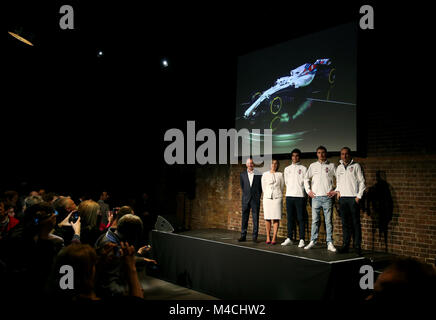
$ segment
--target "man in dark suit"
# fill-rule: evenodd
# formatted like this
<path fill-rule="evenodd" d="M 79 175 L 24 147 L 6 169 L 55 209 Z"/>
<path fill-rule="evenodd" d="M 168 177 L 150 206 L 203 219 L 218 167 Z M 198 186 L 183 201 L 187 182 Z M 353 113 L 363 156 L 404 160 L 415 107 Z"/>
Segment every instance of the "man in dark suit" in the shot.
<path fill-rule="evenodd" d="M 260 204 L 260 200 L 262 192 L 261 179 L 262 175 L 258 172 L 254 170 L 254 166 L 253 159 L 249 158 L 246 162 L 247 170 L 243 171 L 240 176 L 240 183 L 242 191 L 242 221 L 241 236 L 237 241 L 246 241 L 246 237 L 247 231 L 250 212 L 250 208 L 252 210 L 253 230 L 252 241 L 257 242 L 259 219 Z"/>

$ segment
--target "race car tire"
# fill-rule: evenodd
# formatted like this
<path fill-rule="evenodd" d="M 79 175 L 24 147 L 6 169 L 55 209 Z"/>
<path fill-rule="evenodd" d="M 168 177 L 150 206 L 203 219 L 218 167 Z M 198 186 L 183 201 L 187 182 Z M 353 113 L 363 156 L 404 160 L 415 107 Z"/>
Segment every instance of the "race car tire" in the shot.
<path fill-rule="evenodd" d="M 333 85 L 335 83 L 335 79 L 336 75 L 335 68 L 332 68 L 329 73 L 329 74 L 328 78 L 329 84 Z"/>
<path fill-rule="evenodd" d="M 283 104 L 282 98 L 277 96 L 272 101 L 271 99 L 270 106 L 270 110 L 273 115 L 277 115 L 281 109 Z"/>
<path fill-rule="evenodd" d="M 251 97 L 251 103 L 253 103 L 259 98 L 262 93 L 263 92 L 256 92 L 252 94 Z"/>
<path fill-rule="evenodd" d="M 272 131 L 273 132 L 275 131 L 280 124 L 281 122 L 280 123 L 280 118 L 281 117 L 277 116 L 273 118 L 270 123 L 270 128 Z M 275 124 L 274 124 L 278 119 L 279 121 L 279 122 Z"/>

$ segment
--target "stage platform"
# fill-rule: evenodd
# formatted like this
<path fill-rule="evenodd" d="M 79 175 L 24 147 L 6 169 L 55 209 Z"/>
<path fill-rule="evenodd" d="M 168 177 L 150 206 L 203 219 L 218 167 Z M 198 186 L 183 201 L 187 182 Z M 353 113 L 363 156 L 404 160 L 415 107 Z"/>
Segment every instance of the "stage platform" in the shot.
<path fill-rule="evenodd" d="M 329 252 L 324 245 L 316 245 L 312 250 L 305 250 L 294 245 L 284 247 L 279 244 L 283 239 L 275 245 L 266 245 L 264 237 L 259 237 L 257 243 L 252 242 L 249 236 L 246 242 L 237 242 L 240 233 L 236 231 L 213 229 L 202 229 L 176 233 L 168 233 L 155 230 L 152 233 L 152 243 L 154 255 L 159 264 L 160 271 L 158 276 L 164 280 L 222 299 L 301 300 L 320 300 L 341 299 L 360 300 L 368 294 L 359 287 L 359 281 L 362 276 L 359 272 L 361 265 L 374 265 L 374 253 L 366 252 L 360 257 L 353 252 L 342 254 Z M 377 262 L 383 260 L 379 253 Z"/>

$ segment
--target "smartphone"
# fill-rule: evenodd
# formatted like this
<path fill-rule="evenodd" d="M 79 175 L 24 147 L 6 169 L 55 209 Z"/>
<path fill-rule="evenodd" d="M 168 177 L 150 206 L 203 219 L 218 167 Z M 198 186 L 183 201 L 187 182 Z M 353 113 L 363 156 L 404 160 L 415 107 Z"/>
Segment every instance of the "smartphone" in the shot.
<path fill-rule="evenodd" d="M 120 248 L 121 250 L 120 246 L 115 246 L 114 249 L 114 256 L 119 257 L 121 256 Z"/>
<path fill-rule="evenodd" d="M 74 211 L 70 217 L 69 221 L 73 223 L 77 223 L 75 222 L 77 221 L 79 217 L 79 213 L 78 211 Z"/>

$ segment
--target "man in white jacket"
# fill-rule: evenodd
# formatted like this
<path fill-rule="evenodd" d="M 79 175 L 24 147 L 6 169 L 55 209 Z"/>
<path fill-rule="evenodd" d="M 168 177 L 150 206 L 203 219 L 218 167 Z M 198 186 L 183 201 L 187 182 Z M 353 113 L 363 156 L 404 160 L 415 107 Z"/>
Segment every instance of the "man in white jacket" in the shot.
<path fill-rule="evenodd" d="M 336 171 L 336 176 L 337 186 L 336 190 L 339 201 L 339 209 L 342 221 L 343 237 L 343 245 L 339 250 L 340 253 L 344 253 L 348 252 L 350 243 L 351 233 L 352 231 L 354 235 L 353 244 L 357 254 L 361 256 L 361 234 L 360 213 L 359 202 L 363 195 L 365 188 L 365 181 L 360 164 L 355 162 L 351 158 L 351 150 L 347 147 L 343 147 L 340 152 L 341 161 Z"/>
<path fill-rule="evenodd" d="M 332 252 L 336 252 L 336 249 L 333 244 L 332 235 L 332 199 L 336 194 L 333 187 L 333 179 L 335 176 L 335 168 L 334 164 L 327 161 L 327 150 L 324 146 L 320 146 L 316 149 L 318 161 L 311 164 L 308 169 L 304 181 L 305 189 L 307 193 L 312 199 L 312 213 L 311 242 L 303 249 L 311 249 L 316 243 L 318 237 L 320 222 L 320 210 L 323 209 L 324 216 L 325 220 L 327 237 L 326 236 L 327 249 Z"/>
<path fill-rule="evenodd" d="M 304 178 L 308 168 L 300 164 L 300 158 L 301 152 L 298 148 L 291 151 L 291 158 L 292 162 L 291 165 L 287 166 L 284 171 L 284 178 L 286 186 L 286 197 L 287 219 L 287 230 L 288 238 L 280 245 L 286 246 L 292 244 L 293 228 L 295 219 L 297 219 L 299 227 L 299 243 L 298 247 L 301 248 L 305 246 L 305 230 L 304 228 L 305 224 L 304 217 L 306 198 L 305 199 Z"/>

